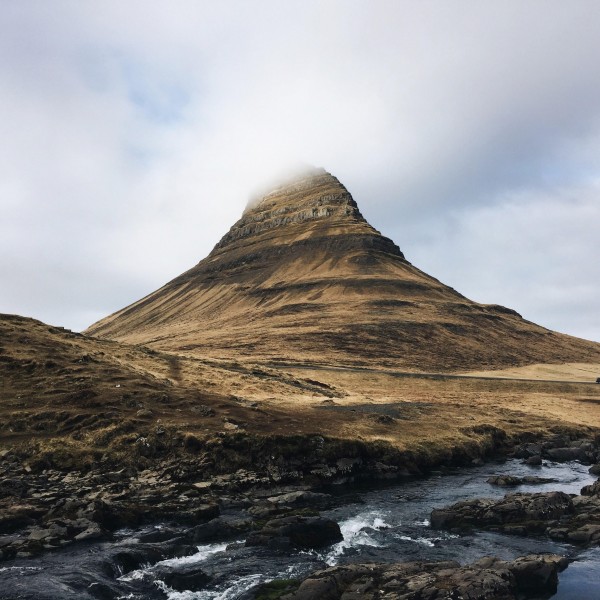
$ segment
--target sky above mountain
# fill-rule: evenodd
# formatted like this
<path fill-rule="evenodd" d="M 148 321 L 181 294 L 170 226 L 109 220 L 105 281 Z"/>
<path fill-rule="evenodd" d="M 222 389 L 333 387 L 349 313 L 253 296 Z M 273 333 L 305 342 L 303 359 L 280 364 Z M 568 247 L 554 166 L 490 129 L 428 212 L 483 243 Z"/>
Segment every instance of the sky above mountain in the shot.
<path fill-rule="evenodd" d="M 410 262 L 476 301 L 502 304 L 549 328 L 600 341 L 600 83 L 596 72 L 600 47 L 600 3 L 589 1 L 377 1 L 146 2 L 141 0 L 90 2 L 25 0 L 0 5 L 0 312 L 18 313 L 77 330 L 147 294 L 203 258 L 241 215 L 249 199 L 285 170 L 307 164 L 326 168 L 345 184 L 370 223 L 397 243 Z"/>

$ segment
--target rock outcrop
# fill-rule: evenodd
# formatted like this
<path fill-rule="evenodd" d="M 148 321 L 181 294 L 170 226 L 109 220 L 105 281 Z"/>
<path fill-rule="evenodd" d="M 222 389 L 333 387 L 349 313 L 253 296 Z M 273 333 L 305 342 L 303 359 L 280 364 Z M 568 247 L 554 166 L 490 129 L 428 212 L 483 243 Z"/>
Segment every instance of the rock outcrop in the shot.
<path fill-rule="evenodd" d="M 596 546 L 600 544 L 600 482 L 582 488 L 581 495 L 572 496 L 560 491 L 541 493 L 522 493 L 510 494 L 499 500 L 481 498 L 459 502 L 451 506 L 433 510 L 430 519 L 433 528 L 463 531 L 482 529 L 517 535 L 545 535 L 555 540 L 580 545 L 591 545 Z"/>
<path fill-rule="evenodd" d="M 285 548 L 294 547 L 304 549 L 311 549 L 324 547 L 343 540 L 342 534 L 338 524 L 330 519 L 319 517 L 288 516 L 270 520 L 258 531 L 252 534 L 246 541 L 246 546 L 268 546 L 276 548 Z"/>
<path fill-rule="evenodd" d="M 367 223 L 347 189 L 332 174 L 316 169 L 281 186 L 252 203 L 205 260 L 150 295 L 89 327 L 87 334 L 121 341 L 144 344 L 154 349 L 195 355 L 286 362 L 311 362 L 438 371 L 508 367 L 539 362 L 577 361 L 588 362 L 600 361 L 600 345 L 555 333 L 524 320 L 514 311 L 500 306 L 477 304 L 408 263 L 398 246 Z"/>
<path fill-rule="evenodd" d="M 382 600 L 388 599 L 429 600 L 445 598 L 467 598 L 471 600 L 502 600 L 540 598 L 539 594 L 554 593 L 557 588 L 559 570 L 566 566 L 566 561 L 557 555 L 530 555 L 506 562 L 496 558 L 484 558 L 466 566 L 450 561 L 428 563 L 414 562 L 391 564 L 359 564 L 333 567 L 313 574 L 303 581 L 296 591 L 280 596 L 285 600 Z"/>

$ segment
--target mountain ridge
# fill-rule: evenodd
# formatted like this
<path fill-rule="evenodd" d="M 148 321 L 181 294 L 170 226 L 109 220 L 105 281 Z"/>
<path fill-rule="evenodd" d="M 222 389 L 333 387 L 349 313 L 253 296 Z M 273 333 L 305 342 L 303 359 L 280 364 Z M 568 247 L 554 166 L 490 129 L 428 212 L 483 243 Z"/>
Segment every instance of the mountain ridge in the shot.
<path fill-rule="evenodd" d="M 510 308 L 475 303 L 412 265 L 393 241 L 382 235 L 366 221 L 348 190 L 334 176 L 321 169 L 315 169 L 278 186 L 249 204 L 241 217 L 222 238 L 206 258 L 153 293 L 89 327 L 86 333 L 129 343 L 144 344 L 157 349 L 198 355 L 270 361 L 326 361 L 331 363 L 445 371 L 485 368 L 503 368 L 543 362 L 600 361 L 600 345 L 553 332 L 525 320 Z"/>

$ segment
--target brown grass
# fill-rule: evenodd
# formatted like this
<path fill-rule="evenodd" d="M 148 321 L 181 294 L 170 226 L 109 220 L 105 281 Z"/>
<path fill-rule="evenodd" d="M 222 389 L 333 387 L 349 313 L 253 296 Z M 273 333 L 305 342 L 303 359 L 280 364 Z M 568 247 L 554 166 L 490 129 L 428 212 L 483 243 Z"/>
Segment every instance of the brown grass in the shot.
<path fill-rule="evenodd" d="M 371 370 L 357 371 L 327 368 L 275 368 L 231 361 L 218 361 L 171 355 L 69 333 L 29 319 L 5 318 L 0 320 L 0 447 L 38 453 L 37 462 L 51 461 L 66 469 L 75 462 L 93 464 L 110 455 L 111 460 L 151 459 L 177 449 L 195 452 L 203 440 L 225 435 L 291 436 L 316 435 L 368 443 L 385 442 L 397 449 L 441 456 L 455 447 L 488 443 L 490 426 L 511 436 L 540 435 L 569 428 L 591 433 L 600 428 L 600 385 L 592 384 L 435 376 L 407 376 Z"/>

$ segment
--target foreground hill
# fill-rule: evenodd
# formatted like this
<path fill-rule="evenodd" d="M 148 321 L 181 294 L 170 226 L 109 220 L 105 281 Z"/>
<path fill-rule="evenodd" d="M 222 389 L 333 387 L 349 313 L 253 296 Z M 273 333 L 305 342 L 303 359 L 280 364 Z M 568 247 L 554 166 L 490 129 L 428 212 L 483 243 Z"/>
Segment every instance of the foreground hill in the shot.
<path fill-rule="evenodd" d="M 265 496 L 292 489 L 374 478 L 388 479 L 422 474 L 436 468 L 471 464 L 492 455 L 520 452 L 519 447 L 543 449 L 549 459 L 556 453 L 592 462 L 599 458 L 600 387 L 591 382 L 533 381 L 400 373 L 366 368 L 312 367 L 274 368 L 243 362 L 185 357 L 112 341 L 100 340 L 18 316 L 0 315 L 0 488 L 0 560 L 24 558 L 77 541 L 110 538 L 112 530 L 160 521 L 198 523 L 218 515 L 219 505 L 235 494 L 240 505 L 260 508 Z M 153 555 L 153 560 L 172 555 Z"/>
<path fill-rule="evenodd" d="M 345 369 L 333 366 L 269 368 L 251 363 L 186 357 L 106 340 L 100 340 L 16 315 L 0 315 L 0 448 L 14 449 L 38 465 L 101 467 L 101 462 L 142 464 L 187 452 L 197 453 L 209 440 L 275 438 L 293 454 L 295 446 L 281 440 L 314 435 L 361 444 L 384 443 L 400 450 L 438 455 L 466 445 L 476 451 L 479 441 L 497 430 L 517 438 L 526 433 L 536 435 L 557 428 L 600 428 L 600 390 L 591 374 L 578 380 L 547 381 L 500 378 L 406 374 L 378 369 Z M 231 466 L 224 462 L 213 467 L 226 471 Z M 259 452 L 264 443 L 255 443 Z"/>
<path fill-rule="evenodd" d="M 523 319 L 514 311 L 500 306 L 477 304 L 408 263 L 399 248 L 367 223 L 348 191 L 336 178 L 322 170 L 315 170 L 282 186 L 254 202 L 205 259 L 152 294 L 89 327 L 87 334 L 193 356 L 231 357 L 267 362 L 321 363 L 441 372 L 479 369 L 500 369 L 536 363 L 600 362 L 600 345 L 550 331 Z"/>

